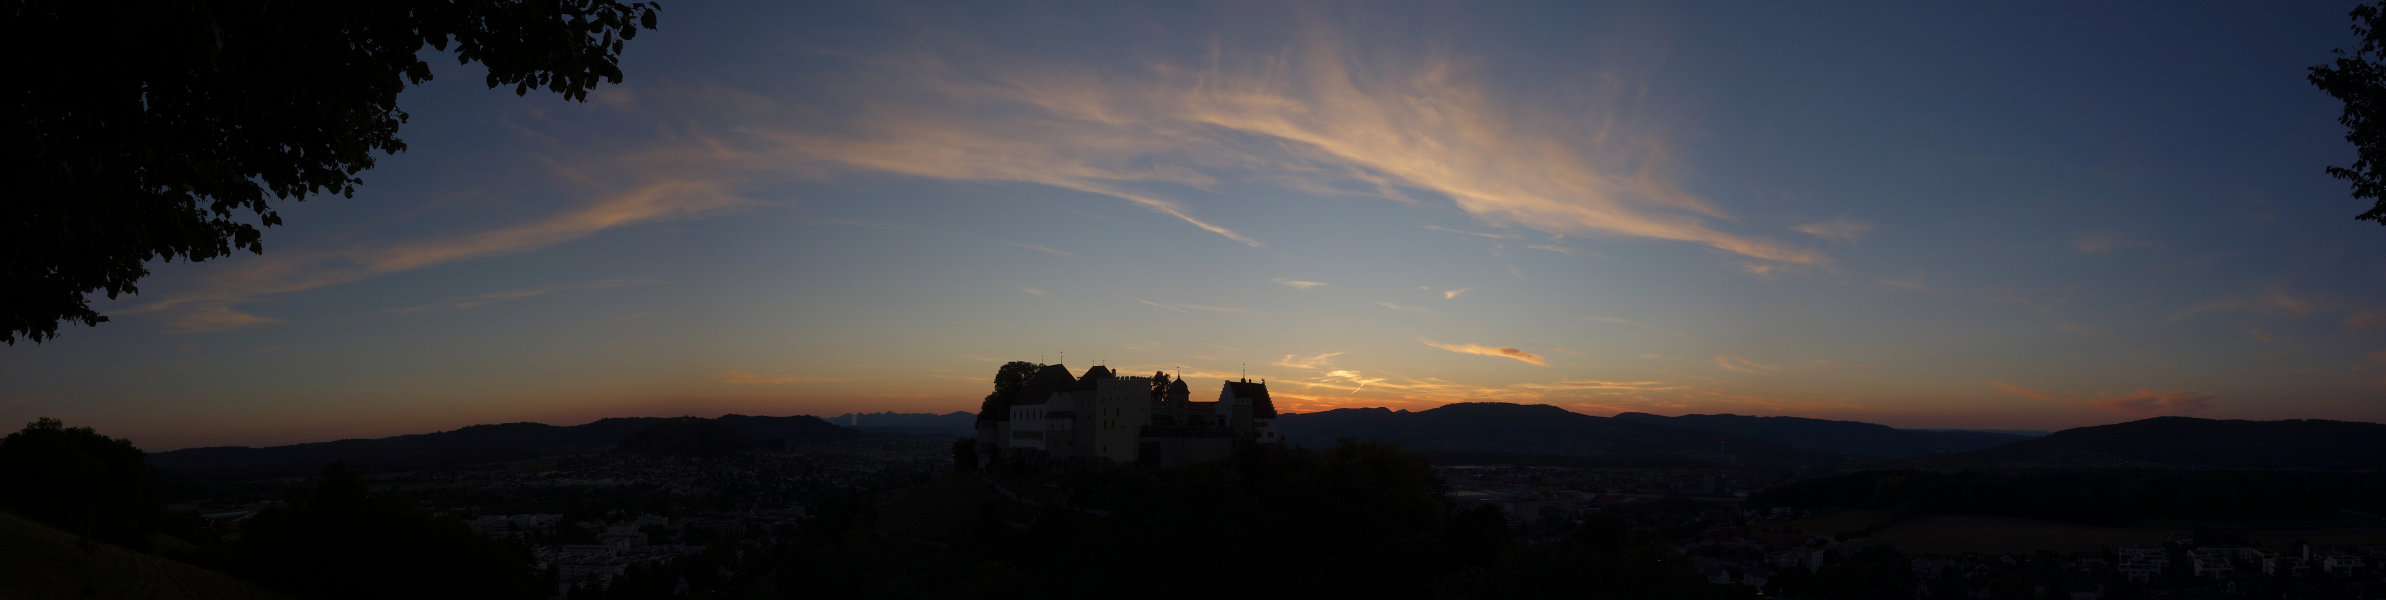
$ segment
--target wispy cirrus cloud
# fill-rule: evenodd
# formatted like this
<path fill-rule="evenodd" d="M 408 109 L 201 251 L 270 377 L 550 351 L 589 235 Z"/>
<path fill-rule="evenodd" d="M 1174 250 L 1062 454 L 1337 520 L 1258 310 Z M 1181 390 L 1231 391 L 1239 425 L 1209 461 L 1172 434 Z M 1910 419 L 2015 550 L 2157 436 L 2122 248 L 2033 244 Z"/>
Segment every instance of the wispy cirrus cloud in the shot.
<path fill-rule="evenodd" d="M 1469 343 L 1465 344 L 1446 344 L 1419 337 L 1419 341 L 1429 346 L 1457 353 L 1508 358 L 1538 366 L 1546 366 L 1546 360 L 1541 356 L 1518 348 L 1489 346 Z"/>
<path fill-rule="evenodd" d="M 1792 227 L 1791 229 L 1841 244 L 1856 244 L 1875 227 L 1872 223 L 1841 216 L 1828 221 L 1803 224 Z"/>
<path fill-rule="evenodd" d="M 2313 312 L 2317 307 L 2316 303 L 2279 287 L 2274 287 L 2264 294 L 2256 296 L 2236 296 L 2217 298 L 2175 310 L 2166 318 L 2168 322 L 2176 323 L 2197 315 L 2210 312 L 2236 312 L 2281 314 L 2300 316 Z"/>
<path fill-rule="evenodd" d="M 243 329 L 278 323 L 279 319 L 260 316 L 240 311 L 225 305 L 218 304 L 202 306 L 180 312 L 167 319 L 167 331 L 176 334 L 210 333 Z"/>
<path fill-rule="evenodd" d="M 1421 314 L 1437 314 L 1433 310 L 1422 307 L 1402 305 L 1388 301 L 1376 301 L 1375 304 L 1391 310 L 1416 313 Z"/>
<path fill-rule="evenodd" d="M 1574 256 L 1592 258 L 1613 258 L 1604 254 L 1556 244 L 1545 244 L 1541 245 L 1531 245 L 1527 248 Z"/>
<path fill-rule="evenodd" d="M 2155 246 L 2155 244 L 2129 235 L 2097 232 L 2080 234 L 2074 238 L 2073 247 L 2082 253 L 2110 253 L 2123 250 Z"/>
<path fill-rule="evenodd" d="M 1910 276 L 1882 278 L 1878 281 L 1884 285 L 1914 291 L 1927 291 L 1933 289 L 1923 281 L 1925 280 L 1921 274 L 1908 275 Z"/>
<path fill-rule="evenodd" d="M 1047 291 L 1023 284 L 1018 287 L 1025 293 L 1036 296 L 1045 296 L 1050 294 Z"/>
<path fill-rule="evenodd" d="M 1494 239 L 1518 239 L 1522 236 L 1515 234 L 1496 234 L 1465 230 L 1458 229 L 1440 226 L 1429 225 L 1422 228 L 1429 230 L 1447 232 Z"/>
<path fill-rule="evenodd" d="M 1288 354 L 1274 364 L 1280 366 L 1303 369 L 1317 369 L 1329 366 L 1331 359 L 1346 353 L 1342 352 L 1330 352 L 1307 357 L 1301 357 L 1296 355 Z"/>
<path fill-rule="evenodd" d="M 1294 10 L 1294 33 L 1274 40 L 1217 38 L 1204 52 L 1152 55 L 1130 67 L 1106 66 L 1089 59 L 998 52 L 967 39 L 931 40 L 890 52 L 847 55 L 847 82 L 818 88 L 853 94 L 842 102 L 860 108 L 829 123 L 791 128 L 745 124 L 750 136 L 768 138 L 780 155 L 813 164 L 941 179 L 1025 182 L 1119 198 L 1253 247 L 1265 245 L 1195 213 L 1179 200 L 1226 183 L 1298 181 L 1297 189 L 1372 188 L 1386 198 L 1415 203 L 1402 189 L 1427 191 L 1455 205 L 1479 223 L 1567 235 L 1596 235 L 1684 242 L 1774 264 L 1813 265 L 1827 260 L 1814 250 L 1716 228 L 1735 219 L 1728 211 L 1674 183 L 1672 152 L 1622 65 L 1606 65 L 1581 100 L 1552 105 L 1485 83 L 1471 58 L 1378 43 Z M 1431 228 L 1506 240 L 1513 236 L 1435 227 Z"/>
<path fill-rule="evenodd" d="M 392 314 L 408 314 L 432 310 L 462 310 L 491 304 L 515 301 L 558 292 L 589 291 L 627 287 L 663 284 L 662 280 L 650 278 L 618 278 L 598 281 L 521 288 L 459 297 L 434 303 L 387 309 L 383 311 Z"/>
<path fill-rule="evenodd" d="M 1279 277 L 1270 280 L 1271 282 L 1298 289 L 1309 289 L 1329 285 L 1322 282 L 1299 280 L 1295 280 L 1288 278 Z"/>
<path fill-rule="evenodd" d="M 1071 257 L 1078 256 L 1073 253 L 1040 245 L 1020 243 L 1002 242 L 1003 245 L 1036 251 L 1060 256 Z"/>
<path fill-rule="evenodd" d="M 1445 290 L 1442 292 L 1445 299 L 1454 299 L 1477 288 L 1462 288 Z"/>
<path fill-rule="evenodd" d="M 1781 366 L 1759 363 L 1744 357 L 1733 355 L 1716 355 L 1713 360 L 1718 367 L 1728 371 L 1746 374 L 1758 374 L 1779 371 Z"/>
<path fill-rule="evenodd" d="M 2347 317 L 2342 324 L 2347 329 L 2359 329 L 2386 324 L 2386 306 L 2355 313 Z"/>
<path fill-rule="evenodd" d="M 355 282 L 373 277 L 471 259 L 533 250 L 586 237 L 606 230 L 638 224 L 707 216 L 751 204 L 713 180 L 669 179 L 627 189 L 582 206 L 519 225 L 417 241 L 365 245 L 341 251 L 318 249 L 280 252 L 253 258 L 240 256 L 240 265 L 197 286 L 157 301 L 118 310 L 130 314 L 159 313 L 165 315 L 171 333 L 202 333 L 271 324 L 277 320 L 241 312 L 232 306 L 272 296 Z"/>

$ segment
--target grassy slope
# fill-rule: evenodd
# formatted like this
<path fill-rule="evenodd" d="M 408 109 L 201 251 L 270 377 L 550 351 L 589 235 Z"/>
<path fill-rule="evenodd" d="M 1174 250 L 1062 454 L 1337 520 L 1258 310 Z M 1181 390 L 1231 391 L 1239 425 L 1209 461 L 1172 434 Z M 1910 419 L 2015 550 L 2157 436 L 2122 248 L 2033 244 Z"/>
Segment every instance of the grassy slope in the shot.
<path fill-rule="evenodd" d="M 84 540 L 78 536 L 8 514 L 0 512 L 0 598 L 96 598 L 189 599 L 194 600 L 280 598 L 276 593 L 227 575 L 106 543 Z"/>

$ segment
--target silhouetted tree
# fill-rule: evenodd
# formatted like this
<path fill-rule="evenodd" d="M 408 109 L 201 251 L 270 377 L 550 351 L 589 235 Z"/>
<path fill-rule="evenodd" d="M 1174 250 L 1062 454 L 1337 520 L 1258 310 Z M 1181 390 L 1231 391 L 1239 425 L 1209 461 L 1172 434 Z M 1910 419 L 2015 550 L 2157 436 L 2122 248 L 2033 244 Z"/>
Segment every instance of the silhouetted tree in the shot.
<path fill-rule="evenodd" d="M 12 32 L 4 38 L 8 82 L 0 104 L 0 179 L 9 182 L 11 202 L 0 228 L 0 342 L 52 338 L 63 321 L 95 325 L 108 319 L 88 307 L 86 293 L 134 293 L 150 259 L 202 261 L 240 250 L 262 252 L 260 229 L 282 223 L 267 198 L 297 201 L 316 194 L 352 195 L 377 152 L 396 153 L 407 148 L 395 133 L 409 116 L 395 104 L 399 91 L 433 77 L 419 50 L 453 48 L 460 63 L 482 63 L 489 87 L 511 85 L 518 95 L 539 88 L 581 101 L 600 81 L 619 83 L 618 54 L 640 28 L 655 28 L 656 5 L 608 0 L 530 2 L 502 0 L 327 2 L 312 0 L 18 0 L 0 9 Z"/>
<path fill-rule="evenodd" d="M 265 509 L 247 522 L 238 551 L 243 569 L 257 581 L 306 598 L 531 598 L 539 596 L 527 552 L 472 533 L 460 523 L 437 520 L 403 504 L 373 497 L 359 474 L 333 462 L 312 484 L 293 488 L 285 506 Z"/>
<path fill-rule="evenodd" d="M 954 441 L 951 450 L 954 460 L 954 471 L 963 473 L 974 472 L 978 470 L 977 448 L 977 441 L 972 438 L 959 438 Z"/>
<path fill-rule="evenodd" d="M 1154 401 L 1159 401 L 1164 399 L 1166 391 L 1169 385 L 1169 380 L 1165 372 L 1160 371 L 1156 371 L 1149 381 L 1150 389 L 1149 391 L 1150 399 Z"/>
<path fill-rule="evenodd" d="M 2338 121 L 2347 128 L 2345 139 L 2354 145 L 2356 157 L 2349 167 L 2330 166 L 2325 170 L 2329 175 L 2349 181 L 2353 198 L 2375 200 L 2375 205 L 2355 218 L 2386 224 L 2386 175 L 2379 171 L 2386 163 L 2386 63 L 2386 34 L 2376 27 L 2379 18 L 2386 13 L 2386 1 L 2376 5 L 2357 6 L 2350 13 L 2352 31 L 2362 41 L 2355 51 L 2335 50 L 2337 58 L 2330 64 L 2311 66 L 2308 78 L 2311 83 L 2345 104 Z"/>
<path fill-rule="evenodd" d="M 56 419 L 42 418 L 0 440 L 0 507 L 71 532 L 139 549 L 147 548 L 147 536 L 162 515 L 164 506 L 154 476 L 144 461 L 144 453 L 124 439 L 106 437 L 87 427 L 68 428 Z"/>
<path fill-rule="evenodd" d="M 1009 408 L 1023 391 L 1027 383 L 1042 365 L 1024 361 L 1012 361 L 1000 367 L 994 379 L 994 388 L 985 398 L 977 415 L 978 421 L 1009 421 Z"/>

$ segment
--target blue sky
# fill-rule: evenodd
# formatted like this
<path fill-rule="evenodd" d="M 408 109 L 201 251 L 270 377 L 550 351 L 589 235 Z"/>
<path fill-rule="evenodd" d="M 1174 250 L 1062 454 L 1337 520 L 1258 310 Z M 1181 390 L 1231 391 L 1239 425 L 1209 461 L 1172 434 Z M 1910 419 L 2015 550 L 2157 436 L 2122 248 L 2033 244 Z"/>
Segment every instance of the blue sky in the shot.
<path fill-rule="evenodd" d="M 483 88 L 477 68 L 434 59 L 440 79 L 405 93 L 407 153 L 383 158 L 356 196 L 286 204 L 261 256 L 156 265 L 138 295 L 97 304 L 114 322 L 0 350 L 0 419 L 54 416 L 158 448 L 387 435 L 514 419 L 571 424 L 604 416 L 973 410 L 1002 360 L 1042 360 L 1183 373 L 1205 391 L 1227 376 L 1265 377 L 1287 411 L 1486 400 L 1551 403 L 1591 414 L 1724 412 L 1856 419 L 1913 427 L 2061 428 L 2155 416 L 2386 419 L 2386 235 L 2322 168 L 2351 161 L 2330 99 L 2304 82 L 2304 69 L 2351 41 L 2343 6 L 1848 5 L 1829 8 L 1664 2 L 1515 4 L 844 5 L 674 4 L 625 53 L 625 80 L 582 104 Z"/>

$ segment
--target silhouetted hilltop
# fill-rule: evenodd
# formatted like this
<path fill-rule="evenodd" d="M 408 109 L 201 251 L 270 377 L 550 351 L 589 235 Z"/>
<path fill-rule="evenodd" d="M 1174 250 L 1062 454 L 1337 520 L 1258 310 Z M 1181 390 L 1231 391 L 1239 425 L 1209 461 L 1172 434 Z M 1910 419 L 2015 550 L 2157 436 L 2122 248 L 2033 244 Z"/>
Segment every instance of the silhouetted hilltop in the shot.
<path fill-rule="evenodd" d="M 2185 417 L 2158 417 L 2131 422 L 2058 431 L 2047 436 L 1936 461 L 1952 466 L 2066 467 L 2149 466 L 2254 469 L 2374 470 L 2386 468 L 2386 424 L 2321 420 L 2290 420 L 2270 421 L 2216 420 Z"/>
<path fill-rule="evenodd" d="M 543 456 L 597 453 L 613 450 L 626 439 L 658 423 L 688 419 L 715 422 L 760 447 L 772 448 L 855 440 L 864 434 L 809 416 L 777 417 L 726 415 L 718 419 L 633 417 L 604 419 L 578 426 L 558 426 L 527 422 L 470 426 L 450 431 L 369 439 L 353 439 L 269 447 L 206 447 L 147 454 L 147 462 L 153 466 L 186 471 L 226 469 L 286 470 L 299 473 L 312 472 L 333 461 L 344 461 L 359 468 L 516 460 Z"/>
<path fill-rule="evenodd" d="M 1870 423 L 1781 416 L 1763 417 L 1726 414 L 1697 414 L 1669 417 L 1636 412 L 1615 415 L 1618 420 L 1658 424 L 1727 434 L 1780 443 L 1796 449 L 1864 458 L 1901 458 L 1936 454 L 1975 451 L 2032 439 L 2025 435 L 1957 430 L 1906 430 Z"/>
<path fill-rule="evenodd" d="M 754 441 L 720 421 L 688 417 L 681 417 L 650 424 L 622 440 L 615 448 L 615 452 L 653 456 L 693 458 L 715 458 L 750 452 L 757 446 Z"/>
<path fill-rule="evenodd" d="M 922 413 L 897 413 L 892 411 L 875 413 L 852 413 L 824 418 L 831 423 L 867 432 L 962 437 L 975 436 L 976 413 L 958 411 L 944 414 Z"/>
<path fill-rule="evenodd" d="M 833 424 L 816 417 L 804 415 L 780 417 L 729 414 L 713 420 L 727 429 L 766 446 L 796 447 L 804 445 L 856 440 L 864 436 L 862 432 Z"/>
<path fill-rule="evenodd" d="M 1383 440 L 1423 454 L 1535 454 L 1584 456 L 1649 455 L 1692 457 L 1713 460 L 1757 460 L 1763 462 L 1831 462 L 1832 458 L 1794 450 L 1782 444 L 1735 435 L 1666 425 L 1584 415 L 1553 406 L 1484 402 L 1451 404 L 1423 411 L 1394 411 L 1382 408 L 1340 409 L 1314 413 L 1282 415 L 1274 426 L 1289 442 L 1311 446 L 1326 446 L 1341 438 Z"/>

